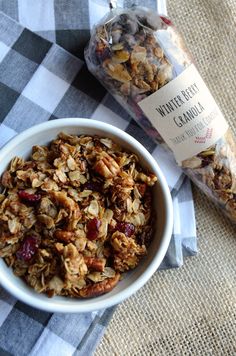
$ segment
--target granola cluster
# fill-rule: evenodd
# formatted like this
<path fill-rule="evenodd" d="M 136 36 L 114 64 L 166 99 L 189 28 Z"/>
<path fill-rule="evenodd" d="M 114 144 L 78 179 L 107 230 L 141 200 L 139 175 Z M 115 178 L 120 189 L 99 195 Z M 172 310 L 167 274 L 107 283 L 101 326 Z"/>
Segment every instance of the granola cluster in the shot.
<path fill-rule="evenodd" d="M 57 295 L 87 298 L 97 296 L 112 290 L 120 279 L 122 273 L 134 268 L 145 254 L 153 233 L 152 218 L 152 187 L 157 180 L 155 175 L 142 169 L 135 154 L 124 151 L 109 138 L 70 135 L 62 133 L 47 146 L 33 146 L 31 159 L 26 161 L 18 157 L 12 160 L 8 169 L 3 174 L 1 179 L 0 210 L 0 255 L 17 276 L 21 277 L 39 293 L 46 293 L 50 297 Z"/>
<path fill-rule="evenodd" d="M 174 79 L 186 69 L 193 61 L 192 57 L 186 47 L 181 36 L 168 18 L 161 16 L 154 12 L 145 8 L 134 7 L 130 9 L 115 9 L 99 24 L 94 29 L 89 44 L 85 52 L 86 62 L 90 71 L 94 74 L 115 98 L 145 130 L 149 136 L 160 143 L 164 144 L 163 139 L 145 116 L 138 104 L 142 100 L 155 92 Z M 182 167 L 187 175 L 218 205 L 223 208 L 223 212 L 236 224 L 236 142 L 230 129 L 216 144 L 190 159 L 181 162 Z"/>

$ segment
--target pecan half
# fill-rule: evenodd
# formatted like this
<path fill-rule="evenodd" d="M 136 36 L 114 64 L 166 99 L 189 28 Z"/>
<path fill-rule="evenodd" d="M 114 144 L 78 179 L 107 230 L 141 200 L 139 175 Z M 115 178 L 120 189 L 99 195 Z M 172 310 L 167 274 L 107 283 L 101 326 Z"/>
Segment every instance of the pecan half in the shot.
<path fill-rule="evenodd" d="M 84 261 L 89 269 L 100 272 L 103 272 L 105 267 L 106 261 L 104 258 L 99 258 L 84 256 Z"/>
<path fill-rule="evenodd" d="M 103 281 L 89 286 L 81 289 L 79 295 L 83 298 L 89 298 L 98 296 L 109 292 L 116 286 L 119 281 L 120 277 L 120 274 L 118 273 L 112 278 L 108 278 Z"/>
<path fill-rule="evenodd" d="M 96 162 L 94 166 L 94 170 L 102 176 L 106 178 L 112 178 L 118 174 L 120 170 L 120 168 L 116 161 L 109 155 L 105 152 L 104 152 L 101 158 Z"/>

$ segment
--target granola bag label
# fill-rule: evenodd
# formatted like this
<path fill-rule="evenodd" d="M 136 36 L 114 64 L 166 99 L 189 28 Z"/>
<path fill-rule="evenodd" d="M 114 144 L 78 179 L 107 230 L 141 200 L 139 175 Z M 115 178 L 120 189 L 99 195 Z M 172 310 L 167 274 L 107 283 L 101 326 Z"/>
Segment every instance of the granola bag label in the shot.
<path fill-rule="evenodd" d="M 210 92 L 200 75 L 193 63 L 192 63 L 188 68 L 183 71 L 179 76 L 151 95 L 138 103 L 144 113 L 148 118 L 174 153 L 177 163 L 196 155 L 202 151 L 213 145 L 224 135 L 228 128 L 228 125 Z"/>

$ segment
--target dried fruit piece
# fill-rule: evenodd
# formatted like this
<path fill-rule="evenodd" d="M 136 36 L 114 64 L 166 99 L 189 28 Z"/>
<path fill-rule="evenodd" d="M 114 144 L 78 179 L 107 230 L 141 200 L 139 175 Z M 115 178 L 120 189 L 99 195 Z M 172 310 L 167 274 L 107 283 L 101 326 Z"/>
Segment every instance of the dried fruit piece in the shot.
<path fill-rule="evenodd" d="M 41 199 L 41 195 L 39 194 L 31 194 L 24 190 L 20 190 L 18 193 L 18 195 L 21 201 L 25 203 L 28 203 L 33 205 L 39 203 Z"/>
<path fill-rule="evenodd" d="M 92 241 L 98 238 L 99 230 L 100 224 L 101 226 L 101 221 L 99 219 L 95 218 L 94 218 L 88 222 L 87 227 L 87 238 Z"/>
<path fill-rule="evenodd" d="M 21 246 L 16 253 L 17 258 L 23 260 L 27 262 L 30 261 L 37 251 L 39 246 L 38 239 L 36 236 L 30 236 L 26 237 Z"/>
<path fill-rule="evenodd" d="M 169 19 L 165 17 L 161 16 L 160 17 L 164 23 L 168 25 L 169 26 L 173 25 L 170 19 Z"/>
<path fill-rule="evenodd" d="M 128 237 L 132 236 L 135 232 L 135 227 L 132 223 L 122 222 L 118 222 L 116 225 L 115 229 L 118 231 L 122 232 L 123 233 Z"/>
<path fill-rule="evenodd" d="M 99 182 L 94 181 L 90 181 L 86 183 L 85 182 L 84 189 L 86 190 L 90 190 L 102 193 L 103 191 L 103 184 Z"/>
<path fill-rule="evenodd" d="M 102 40 L 96 48 L 96 52 L 97 58 L 98 58 L 100 62 L 102 62 L 109 58 L 111 54 L 110 50 L 106 42 L 106 41 Z"/>

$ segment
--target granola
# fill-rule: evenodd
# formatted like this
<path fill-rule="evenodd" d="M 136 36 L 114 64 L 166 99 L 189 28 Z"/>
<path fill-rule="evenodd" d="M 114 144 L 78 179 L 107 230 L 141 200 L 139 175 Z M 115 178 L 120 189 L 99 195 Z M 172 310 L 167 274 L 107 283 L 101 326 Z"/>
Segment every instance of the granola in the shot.
<path fill-rule="evenodd" d="M 160 89 L 174 79 L 193 63 L 192 57 L 187 49 L 181 36 L 168 17 L 160 16 L 151 10 L 133 6 L 131 9 L 113 9 L 93 30 L 90 41 L 85 51 L 85 57 L 88 68 L 101 82 L 106 88 L 127 111 L 144 129 L 153 139 L 162 144 L 168 149 L 158 131 L 145 116 L 138 103 Z M 236 224 L 236 142 L 230 129 L 215 144 L 190 159 L 179 162 L 184 171 L 204 193 L 214 201 L 232 221 Z"/>
<path fill-rule="evenodd" d="M 155 175 L 142 169 L 137 156 L 130 152 L 125 151 L 110 139 L 96 136 L 78 136 L 61 133 L 47 146 L 33 146 L 30 160 L 16 157 L 11 161 L 9 167 L 2 175 L 0 187 L 0 255 L 17 276 L 23 278 L 26 283 L 40 293 L 45 293 L 50 297 L 58 295 L 82 298 L 94 297 L 110 291 L 115 287 L 123 273 L 135 268 L 146 253 L 153 233 L 152 218 L 152 188 L 157 180 Z"/>

